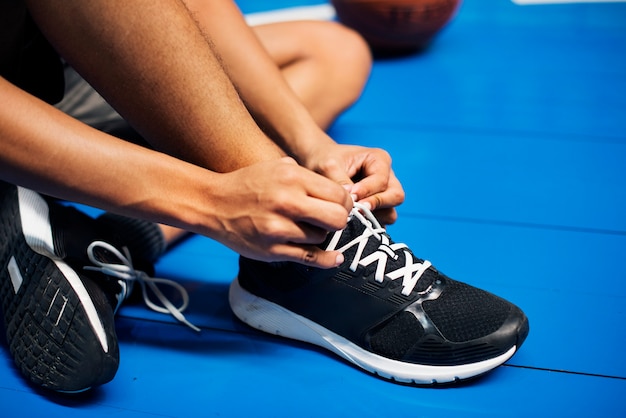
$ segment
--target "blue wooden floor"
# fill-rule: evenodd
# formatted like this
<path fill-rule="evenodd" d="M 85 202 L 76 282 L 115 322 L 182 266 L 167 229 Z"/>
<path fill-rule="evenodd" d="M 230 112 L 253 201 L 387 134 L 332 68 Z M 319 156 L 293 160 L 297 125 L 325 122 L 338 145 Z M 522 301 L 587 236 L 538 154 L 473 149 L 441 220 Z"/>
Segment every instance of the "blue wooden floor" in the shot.
<path fill-rule="evenodd" d="M 407 202 L 399 208 L 400 220 L 389 229 L 395 240 L 408 243 L 420 257 L 428 259 L 450 276 L 501 295 L 519 305 L 530 317 L 531 333 L 521 350 L 505 365 L 477 381 L 457 387 L 431 389 L 397 385 L 374 378 L 313 347 L 255 332 L 234 320 L 226 299 L 228 285 L 237 273 L 237 255 L 204 237 L 194 237 L 175 248 L 158 264 L 158 275 L 181 280 L 193 299 L 186 317 L 204 329 L 198 334 L 137 304 L 123 307 L 118 322 L 122 361 L 116 380 L 89 394 L 72 398 L 53 396 L 34 391 L 22 382 L 3 343 L 0 347 L 0 395 L 2 416 L 117 416 L 121 417 L 340 416 L 470 417 L 479 416 L 626 416 L 626 184 L 626 3 L 518 6 L 508 0 L 466 0 L 455 19 L 425 53 L 396 59 L 377 60 L 363 98 L 333 125 L 330 133 L 340 142 L 384 147 L 392 154 L 396 173 L 406 188 Z M 238 1 L 246 13 L 302 4 L 320 4 L 324 0 Z"/>

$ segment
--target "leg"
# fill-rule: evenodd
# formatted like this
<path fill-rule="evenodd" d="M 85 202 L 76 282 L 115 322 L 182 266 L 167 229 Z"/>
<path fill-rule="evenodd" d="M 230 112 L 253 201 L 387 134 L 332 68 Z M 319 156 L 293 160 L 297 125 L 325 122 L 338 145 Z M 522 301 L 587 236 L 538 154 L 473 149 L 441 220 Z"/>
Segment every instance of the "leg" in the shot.
<path fill-rule="evenodd" d="M 253 28 L 259 39 L 284 76 L 287 82 L 309 111 L 320 127 L 327 128 L 341 112 L 354 103 L 361 94 L 369 75 L 371 66 L 371 56 L 369 48 L 362 38 L 353 31 L 335 22 L 315 21 L 292 21 L 257 26 Z"/>
<path fill-rule="evenodd" d="M 13 179 L 55 196 L 87 203 L 130 216 L 166 223 L 207 235 L 246 255 L 267 260 L 287 259 L 323 267 L 339 264 L 340 252 L 326 252 L 313 245 L 323 239 L 325 230 L 343 228 L 352 203 L 348 191 L 352 177 L 372 157 L 382 160 L 382 174 L 371 164 L 364 168 L 367 179 L 354 193 L 371 194 L 386 187 L 390 163 L 383 150 L 340 146 L 321 130 L 287 83 L 242 16 L 225 8 L 232 0 L 206 2 L 214 11 L 206 14 L 214 20 L 206 23 L 176 0 L 170 0 L 158 5 L 142 0 L 131 5 L 117 0 L 85 3 L 73 0 L 59 8 L 55 2 L 30 2 L 31 13 L 53 45 L 160 153 L 115 140 L 34 101 L 10 86 L 1 86 L 23 105 L 37 107 L 42 115 L 36 128 L 20 125 L 9 136 L 12 154 L 1 158 L 18 161 L 18 173 L 10 173 Z M 37 157 L 48 157 L 41 147 L 54 148 L 53 139 L 44 129 L 55 126 L 55 139 L 64 144 L 65 153 L 52 153 L 57 158 L 44 161 L 70 167 L 51 180 L 44 168 L 32 174 L 33 155 L 20 146 L 21 131 L 37 131 L 27 139 L 39 152 Z M 92 138 L 92 147 L 82 147 L 81 138 Z M 130 184 L 120 179 L 120 173 L 138 180 Z M 95 182 L 105 187 L 93 188 Z"/>
<path fill-rule="evenodd" d="M 315 21 L 304 21 L 300 22 L 282 22 L 255 27 L 254 31 L 272 59 L 280 69 L 287 82 L 303 103 L 320 127 L 327 128 L 340 113 L 358 99 L 369 75 L 371 64 L 371 58 L 368 47 L 360 37 L 352 31 L 336 23 Z M 57 106 L 66 113 L 96 128 L 134 142 L 141 142 L 139 136 L 105 100 L 72 69 L 68 68 L 66 72 L 66 98 Z M 172 244 L 185 236 L 185 231 L 163 225 L 163 233 L 167 243 Z"/>
<path fill-rule="evenodd" d="M 282 22 L 258 26 L 253 28 L 258 38 L 281 71 L 287 82 L 306 107 L 321 128 L 326 129 L 341 113 L 358 99 L 367 81 L 371 67 L 371 54 L 367 45 L 360 36 L 351 30 L 334 22 L 312 21 L 300 21 L 296 22 Z M 173 244 L 185 236 L 185 232 L 177 228 L 162 226 L 163 234 L 168 244 Z"/>
<path fill-rule="evenodd" d="M 321 128 L 327 129 L 339 114 L 355 102 L 360 96 L 369 76 L 372 60 L 369 48 L 362 38 L 353 31 L 337 23 L 320 21 L 293 21 L 254 26 L 253 30 L 291 87 Z M 163 234 L 168 244 L 173 244 L 185 236 L 185 232 L 177 228 L 162 226 Z"/>

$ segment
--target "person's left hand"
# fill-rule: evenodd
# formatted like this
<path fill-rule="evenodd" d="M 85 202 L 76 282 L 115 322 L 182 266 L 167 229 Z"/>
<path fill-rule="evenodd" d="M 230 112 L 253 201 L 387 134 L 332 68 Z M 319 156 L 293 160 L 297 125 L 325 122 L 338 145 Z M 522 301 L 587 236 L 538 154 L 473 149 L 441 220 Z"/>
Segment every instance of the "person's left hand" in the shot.
<path fill-rule="evenodd" d="M 350 145 L 344 145 L 333 143 L 319 148 L 307 156 L 306 161 L 300 161 L 304 166 L 325 176 L 343 185 L 353 196 L 355 201 L 369 206 L 381 223 L 386 225 L 394 223 L 398 217 L 395 208 L 404 201 L 405 194 L 391 167 L 391 157 L 387 152 L 381 149 Z"/>

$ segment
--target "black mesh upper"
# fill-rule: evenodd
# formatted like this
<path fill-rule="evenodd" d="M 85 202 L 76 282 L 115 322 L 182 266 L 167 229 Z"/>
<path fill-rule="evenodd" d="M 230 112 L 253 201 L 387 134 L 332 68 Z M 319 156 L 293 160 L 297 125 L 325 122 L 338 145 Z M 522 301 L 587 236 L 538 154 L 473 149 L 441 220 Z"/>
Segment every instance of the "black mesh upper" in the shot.
<path fill-rule="evenodd" d="M 422 306 L 429 317 L 446 339 L 455 342 L 467 341 L 483 337 L 496 331 L 501 326 L 508 316 L 511 310 L 510 303 L 487 292 L 453 280 L 447 279 L 447 285 L 444 292 L 438 299 L 424 302 Z"/>
<path fill-rule="evenodd" d="M 422 337 L 424 333 L 423 329 L 414 315 L 408 312 L 404 311 L 395 316 L 387 323 L 382 327 L 374 331 L 370 335 L 370 345 L 373 351 L 393 359 L 401 359 Z"/>

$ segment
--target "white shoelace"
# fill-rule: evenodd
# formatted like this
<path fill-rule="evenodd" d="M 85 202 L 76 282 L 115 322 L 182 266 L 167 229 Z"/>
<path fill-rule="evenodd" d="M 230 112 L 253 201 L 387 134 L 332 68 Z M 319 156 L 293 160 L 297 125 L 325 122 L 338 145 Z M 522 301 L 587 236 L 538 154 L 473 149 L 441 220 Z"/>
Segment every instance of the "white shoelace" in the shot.
<path fill-rule="evenodd" d="M 145 272 L 134 269 L 132 264 L 131 257 L 127 249 L 123 248 L 124 254 L 108 243 L 101 241 L 95 241 L 89 245 L 87 251 L 88 257 L 95 266 L 85 266 L 85 270 L 97 271 L 112 277 L 118 278 L 123 289 L 125 291 L 128 282 L 136 281 L 140 283 L 145 304 L 151 309 L 160 313 L 169 313 L 179 321 L 194 330 L 200 332 L 199 328 L 189 322 L 182 313 L 187 308 L 189 301 L 189 297 L 187 291 L 179 284 L 172 280 L 160 278 L 155 278 L 148 276 Z M 175 288 L 180 294 L 183 300 L 181 306 L 177 307 L 172 304 L 166 296 L 162 293 L 157 284 L 164 284 Z M 110 252 L 118 259 L 120 263 L 114 263 L 104 262 L 98 259 L 94 252 L 96 248 L 100 248 Z M 161 305 L 156 304 L 151 300 L 147 291 L 147 286 L 156 295 Z M 123 297 L 118 302 L 118 307 L 122 301 Z"/>
<path fill-rule="evenodd" d="M 377 261 L 375 280 L 381 284 L 384 280 L 385 274 L 391 281 L 402 277 L 403 295 L 408 296 L 413 290 L 419 280 L 427 269 L 432 265 L 426 260 L 421 263 L 414 259 L 409 251 L 404 250 L 405 260 L 405 265 L 395 270 L 385 273 L 388 259 L 398 260 L 398 251 L 409 247 L 405 244 L 399 243 L 391 244 L 388 236 L 383 228 L 369 209 L 363 205 L 355 202 L 350 217 L 356 218 L 365 225 L 365 229 L 361 235 L 355 238 L 337 250 L 343 253 L 350 248 L 357 245 L 357 250 L 349 269 L 355 272 L 358 265 L 367 266 Z M 371 236 L 380 242 L 378 249 L 362 259 L 363 252 Z M 326 250 L 334 250 L 338 244 L 344 230 L 335 232 Z"/>

